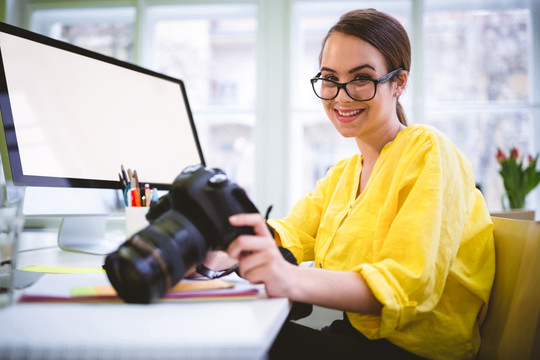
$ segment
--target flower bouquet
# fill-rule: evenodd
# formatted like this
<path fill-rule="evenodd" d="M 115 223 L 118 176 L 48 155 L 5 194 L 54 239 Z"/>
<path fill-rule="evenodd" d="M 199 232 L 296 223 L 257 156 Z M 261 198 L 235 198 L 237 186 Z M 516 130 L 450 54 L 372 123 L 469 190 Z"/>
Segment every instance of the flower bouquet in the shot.
<path fill-rule="evenodd" d="M 538 153 L 534 159 L 529 153 L 527 161 L 528 163 L 526 167 L 523 159 L 520 159 L 518 150 L 514 146 L 507 157 L 500 148 L 497 151 L 496 159 L 501 166 L 499 172 L 503 180 L 505 191 L 502 200 L 503 209 L 506 209 L 505 198 L 507 199 L 511 209 L 522 209 L 525 205 L 525 199 L 528 193 L 534 189 L 540 182 L 540 171 L 536 170 L 536 164 L 539 157 Z"/>

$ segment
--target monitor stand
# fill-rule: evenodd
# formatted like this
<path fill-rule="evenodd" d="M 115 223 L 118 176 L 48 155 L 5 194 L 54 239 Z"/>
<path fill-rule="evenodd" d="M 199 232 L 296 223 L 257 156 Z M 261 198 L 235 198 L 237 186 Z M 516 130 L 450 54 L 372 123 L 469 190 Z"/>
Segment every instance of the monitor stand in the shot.
<path fill-rule="evenodd" d="M 63 218 L 60 225 L 58 235 L 58 245 L 62 250 L 86 253 L 90 254 L 105 255 L 115 251 L 125 240 L 125 231 L 121 229 L 111 231 L 107 231 L 107 225 L 108 215 L 71 215 Z"/>

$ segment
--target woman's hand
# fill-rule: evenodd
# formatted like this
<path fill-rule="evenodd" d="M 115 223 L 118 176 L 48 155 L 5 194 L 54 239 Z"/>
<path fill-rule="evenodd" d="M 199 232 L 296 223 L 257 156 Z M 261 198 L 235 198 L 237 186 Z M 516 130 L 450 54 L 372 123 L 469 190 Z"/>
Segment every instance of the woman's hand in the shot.
<path fill-rule="evenodd" d="M 203 264 L 207 268 L 215 271 L 224 270 L 229 268 L 233 266 L 237 263 L 237 260 L 230 257 L 228 255 L 225 251 L 209 251 L 207 255 Z"/>
<path fill-rule="evenodd" d="M 239 269 L 241 276 L 252 283 L 264 283 L 268 297 L 289 297 L 289 292 L 294 282 L 294 275 L 296 267 L 285 260 L 272 237 L 265 221 L 259 214 L 254 213 L 233 215 L 229 219 L 232 226 L 249 226 L 253 228 L 255 235 L 240 235 L 231 243 L 227 250 L 230 257 L 238 260 L 239 264 Z"/>
<path fill-rule="evenodd" d="M 225 270 L 230 268 L 237 264 L 237 260 L 229 257 L 227 253 L 223 251 L 208 251 L 207 255 L 203 264 L 208 269 L 216 271 Z M 194 266 L 185 273 L 184 278 L 195 278 L 202 275 L 196 272 L 196 266 Z"/>

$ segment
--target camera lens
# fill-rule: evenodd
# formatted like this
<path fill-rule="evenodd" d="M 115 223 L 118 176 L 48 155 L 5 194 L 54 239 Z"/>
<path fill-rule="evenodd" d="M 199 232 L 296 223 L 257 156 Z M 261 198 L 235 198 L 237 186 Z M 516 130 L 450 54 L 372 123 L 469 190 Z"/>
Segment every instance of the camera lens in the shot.
<path fill-rule="evenodd" d="M 202 261 L 208 249 L 200 232 L 182 215 L 172 209 L 160 217 L 150 226 L 135 234 L 129 239 L 115 252 L 107 256 L 105 263 L 105 268 L 110 281 L 120 297 L 127 302 L 134 303 L 150 303 L 164 295 L 167 290 L 178 282 L 189 269 Z"/>
<path fill-rule="evenodd" d="M 152 294 L 160 292 L 161 284 L 148 282 L 144 277 L 145 274 L 154 273 L 149 262 L 142 261 L 141 255 L 137 253 L 133 247 L 129 246 L 125 246 L 120 250 L 119 254 L 107 258 L 106 262 L 107 274 L 112 284 L 117 291 L 119 296 L 127 302 L 136 303 L 150 303 L 154 297 Z M 143 266 L 147 271 L 142 270 Z"/>

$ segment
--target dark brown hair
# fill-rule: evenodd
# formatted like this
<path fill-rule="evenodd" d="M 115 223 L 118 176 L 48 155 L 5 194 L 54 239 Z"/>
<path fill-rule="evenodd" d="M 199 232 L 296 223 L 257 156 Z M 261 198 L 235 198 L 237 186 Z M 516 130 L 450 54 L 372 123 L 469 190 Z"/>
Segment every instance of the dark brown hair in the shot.
<path fill-rule="evenodd" d="M 408 36 L 405 30 L 399 21 L 393 17 L 389 15 L 374 9 L 361 9 L 351 11 L 342 15 L 338 22 L 331 28 L 323 40 L 321 52 L 319 56 L 319 63 L 322 62 L 323 49 L 330 35 L 336 32 L 338 32 L 357 37 L 367 42 L 381 52 L 386 61 L 388 71 L 400 68 L 409 72 L 411 63 L 411 48 Z M 396 111 L 400 122 L 404 125 L 408 125 L 403 108 L 398 99 Z"/>

